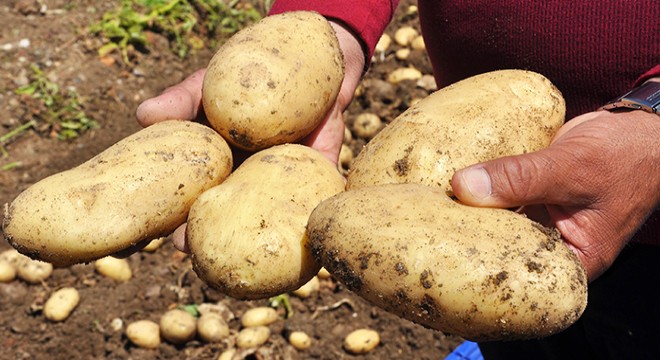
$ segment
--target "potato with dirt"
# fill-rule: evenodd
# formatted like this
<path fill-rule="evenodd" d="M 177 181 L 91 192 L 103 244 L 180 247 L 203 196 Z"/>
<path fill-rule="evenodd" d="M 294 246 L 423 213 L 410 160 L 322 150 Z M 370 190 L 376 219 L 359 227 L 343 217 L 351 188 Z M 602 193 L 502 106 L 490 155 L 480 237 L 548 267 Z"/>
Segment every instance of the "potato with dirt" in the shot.
<path fill-rule="evenodd" d="M 23 254 L 59 266 L 63 266 L 92 261 L 134 246 L 140 242 L 169 234 L 185 221 L 193 201 L 205 190 L 222 182 L 230 173 L 232 166 L 232 155 L 226 141 L 210 128 L 194 122 L 171 120 L 152 125 L 120 141 L 86 162 L 72 169 L 48 177 L 27 188 L 9 205 L 5 205 L 3 228 L 6 240 Z"/>
<path fill-rule="evenodd" d="M 538 73 L 522 70 L 501 70 L 474 76 L 439 90 L 420 101 L 399 116 L 373 138 L 353 161 L 347 179 L 347 189 L 362 186 L 392 183 L 420 183 L 439 187 L 446 191 L 451 191 L 450 181 L 455 171 L 476 163 L 505 156 L 523 154 L 545 148 L 564 121 L 565 113 L 565 103 L 561 94 L 548 79 Z"/>
<path fill-rule="evenodd" d="M 257 152 L 240 165 L 225 182 L 204 192 L 194 203 L 189 214 L 187 232 L 188 244 L 192 258 L 193 268 L 199 277 L 213 287 L 230 296 L 240 299 L 257 299 L 270 297 L 297 289 L 316 275 L 320 268 L 309 253 L 306 226 L 309 215 L 320 202 L 344 189 L 344 180 L 337 168 L 318 151 L 302 145 L 284 144 Z"/>
<path fill-rule="evenodd" d="M 440 331 L 476 341 L 539 338 L 559 332 L 577 320 L 585 309 L 587 300 L 587 276 L 578 258 L 562 241 L 558 231 L 547 229 L 519 214 L 503 209 L 469 207 L 454 201 L 441 189 L 420 184 L 386 184 L 348 190 L 322 202 L 311 214 L 308 226 L 311 249 L 315 259 L 350 289 L 377 306 L 412 321 Z"/>
<path fill-rule="evenodd" d="M 221 47 L 210 61 L 203 81 L 202 98 L 205 113 L 212 126 L 232 144 L 245 150 L 255 151 L 279 144 L 296 142 L 316 129 L 334 104 L 344 77 L 344 61 L 335 33 L 327 20 L 318 13 L 298 11 L 269 16 L 235 34 Z"/>

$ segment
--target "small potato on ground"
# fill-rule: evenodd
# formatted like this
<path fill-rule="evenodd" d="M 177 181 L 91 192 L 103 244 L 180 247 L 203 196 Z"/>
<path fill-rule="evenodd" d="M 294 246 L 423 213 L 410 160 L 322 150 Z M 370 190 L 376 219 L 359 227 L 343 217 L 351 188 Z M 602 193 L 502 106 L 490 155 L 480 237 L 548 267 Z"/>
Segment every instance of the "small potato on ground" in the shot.
<path fill-rule="evenodd" d="M 72 287 L 65 287 L 54 292 L 45 303 L 43 310 L 44 315 L 49 321 L 58 322 L 66 320 L 79 303 L 80 301 L 80 296 L 78 290 Z"/>
<path fill-rule="evenodd" d="M 220 314 L 211 312 L 200 315 L 200 316 L 197 320 L 197 333 L 202 340 L 206 342 L 218 342 L 228 337 L 230 333 L 228 325 Z"/>
<path fill-rule="evenodd" d="M 403 46 L 409 46 L 413 40 L 419 36 L 419 32 L 414 28 L 410 26 L 403 26 L 396 30 L 394 36 L 395 41 L 398 45 Z"/>
<path fill-rule="evenodd" d="M 275 309 L 270 307 L 258 307 L 247 310 L 241 317 L 241 326 L 246 327 L 266 326 L 273 323 L 279 319 L 279 315 Z"/>
<path fill-rule="evenodd" d="M 95 269 L 99 274 L 117 281 L 129 281 L 132 277 L 132 271 L 128 262 L 127 259 L 122 259 L 111 256 L 106 257 L 102 258 L 95 261 L 94 264 Z"/>
<path fill-rule="evenodd" d="M 382 121 L 379 116 L 373 113 L 362 113 L 357 116 L 354 121 L 353 126 L 353 131 L 360 137 L 369 139 L 375 136 L 380 130 L 382 126 Z"/>
<path fill-rule="evenodd" d="M 142 251 L 149 252 L 154 252 L 160 248 L 167 240 L 167 237 L 159 237 L 159 238 L 151 240 L 148 245 L 145 246 L 142 250 Z"/>
<path fill-rule="evenodd" d="M 233 348 L 229 348 L 231 349 L 226 350 L 221 353 L 217 359 L 218 360 L 233 360 L 235 353 L 236 355 L 237 349 Z"/>
<path fill-rule="evenodd" d="M 320 282 L 318 277 L 314 276 L 311 280 L 299 288 L 291 292 L 293 295 L 303 299 L 308 298 L 319 291 L 320 287 Z"/>
<path fill-rule="evenodd" d="M 26 259 L 30 259 L 28 257 L 18 252 L 18 250 L 11 248 L 0 253 L 0 260 L 2 260 L 6 261 L 12 265 L 17 269 L 20 263 Z"/>
<path fill-rule="evenodd" d="M 159 325 L 161 337 L 173 344 L 183 344 L 193 339 L 196 335 L 197 323 L 197 319 L 190 313 L 184 310 L 178 309 L 172 309 L 162 315 Z"/>
<path fill-rule="evenodd" d="M 13 281 L 16 277 L 16 268 L 9 262 L 4 260 L 0 260 L 0 283 L 5 283 Z"/>
<path fill-rule="evenodd" d="M 345 350 L 352 354 L 364 354 L 370 352 L 378 346 L 380 342 L 380 338 L 379 334 L 375 330 L 367 329 L 358 329 L 348 334 L 344 340 L 344 344 L 343 345 Z"/>
<path fill-rule="evenodd" d="M 420 79 L 423 75 L 419 70 L 411 66 L 407 67 L 404 67 L 396 69 L 390 73 L 387 77 L 387 81 L 393 84 L 398 84 L 403 81 L 408 80 L 416 80 Z"/>
<path fill-rule="evenodd" d="M 17 272 L 17 277 L 29 283 L 34 284 L 40 283 L 45 280 L 49 278 L 52 274 L 53 270 L 53 265 L 49 263 L 36 260 L 33 260 L 29 258 L 26 258 L 18 263 Z"/>
<path fill-rule="evenodd" d="M 261 346 L 267 342 L 270 336 L 271 332 L 269 328 L 265 326 L 257 326 L 243 329 L 239 332 L 236 338 L 236 346 L 239 348 L 249 348 Z"/>
<path fill-rule="evenodd" d="M 310 336 L 306 333 L 301 331 L 294 331 L 289 334 L 288 339 L 289 343 L 295 348 L 299 350 L 305 350 L 311 348 L 312 344 L 312 340 Z"/>
<path fill-rule="evenodd" d="M 154 349 L 158 347 L 161 343 L 160 332 L 160 328 L 158 324 L 150 320 L 139 320 L 129 324 L 126 328 L 126 336 L 135 345 L 143 348 Z"/>

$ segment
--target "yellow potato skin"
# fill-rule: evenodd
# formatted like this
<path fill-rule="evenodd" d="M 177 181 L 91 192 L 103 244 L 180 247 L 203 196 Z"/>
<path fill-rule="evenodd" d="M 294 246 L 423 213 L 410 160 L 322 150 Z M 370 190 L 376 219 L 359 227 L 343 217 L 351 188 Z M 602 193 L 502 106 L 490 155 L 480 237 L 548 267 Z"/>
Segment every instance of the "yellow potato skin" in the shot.
<path fill-rule="evenodd" d="M 274 145 L 295 142 L 307 135 L 319 125 L 334 104 L 344 76 L 344 61 L 336 35 L 326 19 L 317 13 L 300 11 L 269 16 L 237 33 L 221 46 L 208 65 L 203 83 L 202 96 L 204 109 L 211 125 L 228 141 L 235 146 L 250 151 L 260 150 Z"/>
<path fill-rule="evenodd" d="M 301 145 L 287 144 L 273 147 L 256 153 L 239 166 L 225 182 L 203 193 L 192 206 L 188 220 L 187 235 L 194 270 L 200 278 L 213 287 L 232 297 L 240 299 L 259 299 L 273 296 L 297 289 L 311 279 L 321 269 L 308 251 L 306 228 L 307 220 L 314 207 L 323 200 L 343 190 L 344 180 L 334 165 L 316 150 Z"/>
<path fill-rule="evenodd" d="M 78 167 L 50 176 L 34 184 L 23 192 L 9 205 L 5 205 L 4 231 L 7 241 L 22 253 L 36 259 L 63 266 L 95 260 L 128 248 L 140 242 L 169 234 L 178 226 L 185 222 L 190 207 L 197 196 L 207 189 L 222 182 L 230 173 L 232 166 L 232 156 L 228 144 L 210 128 L 194 122 L 171 120 L 150 126 L 120 141 Z"/>
<path fill-rule="evenodd" d="M 313 257 L 340 281 L 357 294 L 388 311 L 425 326 L 476 341 L 521 339 L 543 337 L 563 330 L 579 318 L 587 303 L 587 276 L 577 257 L 561 240 L 559 234 L 544 228 L 523 216 L 507 210 L 469 207 L 455 202 L 439 188 L 418 184 L 389 184 L 348 190 L 322 202 L 310 216 L 308 230 Z"/>
<path fill-rule="evenodd" d="M 521 70 L 500 70 L 471 77 L 435 92 L 411 107 L 394 120 L 369 142 L 352 163 L 347 179 L 347 189 L 361 186 L 392 183 L 420 183 L 451 191 L 450 180 L 456 170 L 480 162 L 505 156 L 521 154 L 539 150 L 548 146 L 552 138 L 564 121 L 565 113 L 565 103 L 561 94 L 548 79 L 537 73 Z"/>

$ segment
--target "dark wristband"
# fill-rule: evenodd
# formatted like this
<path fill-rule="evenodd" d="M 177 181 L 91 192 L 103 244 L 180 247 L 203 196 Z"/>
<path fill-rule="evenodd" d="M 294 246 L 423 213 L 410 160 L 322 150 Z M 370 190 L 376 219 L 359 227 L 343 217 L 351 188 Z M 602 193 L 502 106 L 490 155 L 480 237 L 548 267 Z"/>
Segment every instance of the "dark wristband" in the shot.
<path fill-rule="evenodd" d="M 611 101 L 602 107 L 602 109 L 607 110 L 627 109 L 642 110 L 660 115 L 660 82 L 654 81 L 649 81 L 617 98 Z"/>

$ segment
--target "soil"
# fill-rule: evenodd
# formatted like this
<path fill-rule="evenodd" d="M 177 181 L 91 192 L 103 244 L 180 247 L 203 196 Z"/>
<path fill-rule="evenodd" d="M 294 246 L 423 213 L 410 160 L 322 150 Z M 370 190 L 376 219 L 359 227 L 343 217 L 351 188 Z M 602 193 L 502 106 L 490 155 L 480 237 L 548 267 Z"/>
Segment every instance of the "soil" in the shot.
<path fill-rule="evenodd" d="M 0 40 L 0 102 L 3 112 L 0 122 L 0 136 L 29 121 L 34 113 L 33 103 L 14 92 L 29 81 L 31 64 L 38 64 L 51 80 L 63 88 L 72 88 L 84 97 L 84 109 L 100 126 L 71 141 L 61 141 L 38 129 L 26 131 L 4 147 L 6 153 L 0 156 L 0 165 L 13 164 L 18 165 L 8 170 L 0 170 L 0 205 L 9 202 L 25 188 L 44 177 L 73 167 L 87 160 L 119 140 L 140 129 L 133 115 L 140 101 L 155 95 L 207 63 L 214 49 L 202 49 L 182 60 L 170 51 L 167 39 L 156 33 L 149 33 L 148 52 L 133 52 L 131 65 L 123 64 L 119 57 L 100 59 L 96 53 L 102 40 L 88 31 L 88 26 L 100 19 L 103 13 L 118 6 L 120 1 L 9 0 L 0 5 L 0 23 L 4 24 Z M 19 280 L 0 284 L 0 345 L 3 359 L 214 359 L 234 344 L 234 336 L 222 342 L 211 344 L 196 339 L 180 346 L 164 342 L 155 350 L 142 349 L 130 343 L 124 333 L 126 325 L 136 320 L 147 319 L 157 321 L 166 310 L 188 304 L 217 303 L 224 305 L 234 317 L 228 322 L 233 335 L 240 329 L 238 317 L 247 309 L 268 304 L 267 300 L 255 301 L 238 301 L 213 290 L 199 280 L 191 268 L 190 259 L 168 243 L 154 252 L 138 252 L 128 257 L 134 278 L 125 282 L 114 281 L 95 272 L 93 264 L 82 264 L 55 270 L 52 276 L 40 284 L 32 284 Z M 257 359 L 382 359 L 393 358 L 418 359 L 442 359 L 460 343 L 462 339 L 424 328 L 370 305 L 332 279 L 321 280 L 321 291 L 303 300 L 292 295 L 293 316 L 270 325 L 272 333 L 266 344 L 240 353 L 236 358 Z M 358 114 L 369 112 L 377 114 L 386 124 L 408 107 L 411 102 L 427 95 L 434 86 L 421 86 L 415 81 L 405 81 L 395 86 L 384 80 L 394 68 L 411 65 L 430 75 L 431 69 L 424 50 L 413 50 L 407 60 L 396 59 L 393 51 L 401 47 L 394 43 L 387 52 L 377 55 L 345 117 L 349 130 Z M 46 320 L 40 309 L 50 293 L 64 286 L 72 286 L 79 290 L 82 301 L 66 321 L 55 323 Z M 359 328 L 371 328 L 379 333 L 382 342 L 372 351 L 363 355 L 351 355 L 342 348 L 343 339 L 349 332 Z M 418 28 L 416 13 L 408 13 L 410 1 L 403 1 L 387 32 L 391 35 L 404 24 Z M 290 346 L 283 335 L 291 330 L 302 330 L 312 336 L 314 344 L 310 350 L 299 351 Z M 368 140 L 354 134 L 347 143 L 356 154 Z M 11 247 L 4 241 L 0 241 L 0 252 Z"/>

